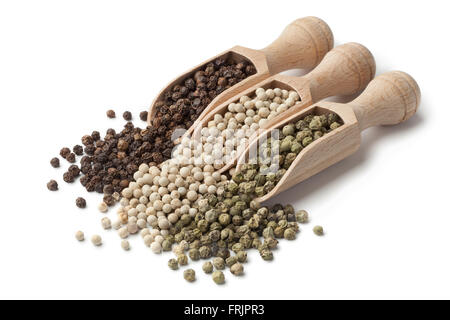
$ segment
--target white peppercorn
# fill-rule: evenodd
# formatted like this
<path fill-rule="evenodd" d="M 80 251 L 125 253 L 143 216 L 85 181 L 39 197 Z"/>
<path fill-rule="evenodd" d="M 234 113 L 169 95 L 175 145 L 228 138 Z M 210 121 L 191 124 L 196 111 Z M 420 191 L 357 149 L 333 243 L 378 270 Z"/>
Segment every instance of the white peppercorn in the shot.
<path fill-rule="evenodd" d="M 121 227 L 118 231 L 119 236 L 123 239 L 127 238 L 129 235 L 128 228 L 126 227 Z"/>
<path fill-rule="evenodd" d="M 77 231 L 75 234 L 75 238 L 79 241 L 84 241 L 84 233 L 81 231 Z"/>
<path fill-rule="evenodd" d="M 105 202 L 101 202 L 98 206 L 99 211 L 103 213 L 106 213 L 108 211 L 108 207 L 106 203 Z"/>
<path fill-rule="evenodd" d="M 91 242 L 96 246 L 101 246 L 102 244 L 102 238 L 98 235 L 93 235 L 91 238 Z"/>
<path fill-rule="evenodd" d="M 111 220 L 109 218 L 105 217 L 101 219 L 101 224 L 103 228 L 104 229 L 106 230 L 111 228 Z"/>
<path fill-rule="evenodd" d="M 123 250 L 127 251 L 130 250 L 130 245 L 128 240 L 122 240 L 121 242 L 121 246 Z"/>
<path fill-rule="evenodd" d="M 154 253 L 158 254 L 162 252 L 162 247 L 160 243 L 155 241 L 151 244 L 151 246 L 150 247 L 153 253 Z"/>

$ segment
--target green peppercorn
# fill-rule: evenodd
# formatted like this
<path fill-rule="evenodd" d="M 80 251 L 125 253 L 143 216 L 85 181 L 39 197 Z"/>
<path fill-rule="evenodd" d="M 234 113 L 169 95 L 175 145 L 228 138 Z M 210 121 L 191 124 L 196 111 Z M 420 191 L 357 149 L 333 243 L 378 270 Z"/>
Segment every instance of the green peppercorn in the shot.
<path fill-rule="evenodd" d="M 286 136 L 293 135 L 295 131 L 295 128 L 293 124 L 289 124 L 285 126 L 284 126 L 282 130 L 283 135 Z"/>
<path fill-rule="evenodd" d="M 266 238 L 263 245 L 265 245 L 268 249 L 272 250 L 276 248 L 278 245 L 278 240 L 274 238 Z"/>
<path fill-rule="evenodd" d="M 338 122 L 339 120 L 339 116 L 338 118 L 337 114 L 333 113 L 329 113 L 327 119 L 328 124 L 331 128 L 331 124 L 335 122 Z"/>
<path fill-rule="evenodd" d="M 314 116 L 310 123 L 309 124 L 309 128 L 312 130 L 319 130 L 322 126 L 322 122 L 319 116 Z"/>
<path fill-rule="evenodd" d="M 225 260 L 221 257 L 215 257 L 212 262 L 212 263 L 217 270 L 221 270 L 225 269 Z"/>
<path fill-rule="evenodd" d="M 224 283 L 225 281 L 225 277 L 222 271 L 214 271 L 212 274 L 212 278 L 215 283 L 220 285 Z"/>
<path fill-rule="evenodd" d="M 243 236 L 239 239 L 239 241 L 246 249 L 250 248 L 252 244 L 252 240 L 254 240 L 249 236 L 251 235 L 247 234 Z"/>
<path fill-rule="evenodd" d="M 169 260 L 168 263 L 169 268 L 173 270 L 177 270 L 179 268 L 177 259 L 172 258 L 172 259 Z"/>
<path fill-rule="evenodd" d="M 180 266 L 184 266 L 188 264 L 188 258 L 185 254 L 181 254 L 179 255 L 178 255 L 177 259 L 178 263 Z"/>
<path fill-rule="evenodd" d="M 260 255 L 262 259 L 267 261 L 272 260 L 273 260 L 273 254 L 270 250 L 266 249 L 260 251 Z"/>
<path fill-rule="evenodd" d="M 285 138 L 284 138 L 281 143 L 280 147 L 280 151 L 283 152 L 285 152 L 290 151 L 293 144 L 293 141 L 291 139 Z"/>
<path fill-rule="evenodd" d="M 316 235 L 321 236 L 325 235 L 324 234 L 324 231 L 322 226 L 315 226 L 313 229 L 313 231 Z"/>
<path fill-rule="evenodd" d="M 274 231 L 272 227 L 266 227 L 263 231 L 262 236 L 265 238 L 270 238 L 274 237 Z"/>
<path fill-rule="evenodd" d="M 205 213 L 205 220 L 210 223 L 212 223 L 216 221 L 218 216 L 217 213 L 215 209 L 211 209 Z"/>
<path fill-rule="evenodd" d="M 242 250 L 243 251 L 238 251 L 236 254 L 237 260 L 242 263 L 246 262 L 247 260 L 247 252 Z"/>
<path fill-rule="evenodd" d="M 209 274 L 213 272 L 213 265 L 212 263 L 208 261 L 203 264 L 202 269 L 205 273 Z"/>
<path fill-rule="evenodd" d="M 234 234 L 233 230 L 229 229 L 230 228 L 225 228 L 220 232 L 220 236 L 221 240 L 227 241 L 234 238 Z"/>
<path fill-rule="evenodd" d="M 232 256 L 228 257 L 225 261 L 227 267 L 230 267 L 237 262 L 237 257 L 235 256 Z"/>
<path fill-rule="evenodd" d="M 183 275 L 185 280 L 187 280 L 189 282 L 194 282 L 196 280 L 195 275 L 195 271 L 192 269 L 188 269 L 184 271 Z"/>
<path fill-rule="evenodd" d="M 241 172 L 237 172 L 239 173 L 235 173 L 232 177 L 232 180 L 237 184 L 239 184 L 244 181 L 244 177 L 242 173 Z"/>
<path fill-rule="evenodd" d="M 237 253 L 243 250 L 244 250 L 244 245 L 241 243 L 236 243 L 232 245 L 232 248 L 231 248 L 233 252 Z"/>
<path fill-rule="evenodd" d="M 262 244 L 260 239 L 253 239 L 252 244 L 252 248 L 258 249 L 260 246 Z"/>
<path fill-rule="evenodd" d="M 197 248 L 193 248 L 188 251 L 188 254 L 191 260 L 196 261 L 200 259 L 200 254 L 198 249 Z"/>
<path fill-rule="evenodd" d="M 200 258 L 205 259 L 211 257 L 211 251 L 210 247 L 206 246 L 201 246 L 198 251 L 199 251 L 199 254 Z"/>
<path fill-rule="evenodd" d="M 221 237 L 221 231 L 217 230 L 214 230 L 210 231 L 209 235 L 209 239 L 213 242 L 214 242 L 218 241 Z"/>
<path fill-rule="evenodd" d="M 333 122 L 330 126 L 330 129 L 333 130 L 334 130 L 340 127 L 342 125 L 337 122 Z"/>
<path fill-rule="evenodd" d="M 290 151 L 296 154 L 300 153 L 300 152 L 303 148 L 301 144 L 299 142 L 295 141 L 294 143 L 293 141 Z"/>
<path fill-rule="evenodd" d="M 262 208 L 258 209 L 257 214 L 261 216 L 263 218 L 267 217 L 269 211 L 267 207 L 260 207 Z"/>
<path fill-rule="evenodd" d="M 166 239 L 164 240 L 163 241 L 161 245 L 163 250 L 164 251 L 171 251 L 172 247 L 172 242 L 170 240 Z"/>
<path fill-rule="evenodd" d="M 232 221 L 233 225 L 238 226 L 240 226 L 243 222 L 243 218 L 241 216 L 237 215 L 235 215 L 234 217 L 233 215 Z"/>
<path fill-rule="evenodd" d="M 284 238 L 288 240 L 294 240 L 296 237 L 296 232 L 291 228 L 287 228 L 284 232 Z"/>
<path fill-rule="evenodd" d="M 303 139 L 302 142 L 303 147 L 305 147 L 312 143 L 313 142 L 313 138 L 311 137 L 307 137 Z"/>
<path fill-rule="evenodd" d="M 242 275 L 244 272 L 244 267 L 241 263 L 237 262 L 230 267 L 230 271 L 233 275 L 238 276 Z"/>
<path fill-rule="evenodd" d="M 302 130 L 308 127 L 308 126 L 307 122 L 303 120 L 300 120 L 296 122 L 295 126 L 297 130 Z"/>
<path fill-rule="evenodd" d="M 297 222 L 301 223 L 305 223 L 308 222 L 308 218 L 309 219 L 307 211 L 303 210 L 299 210 L 295 215 L 296 215 Z"/>
<path fill-rule="evenodd" d="M 313 135 L 314 140 L 316 140 L 322 137 L 323 136 L 323 132 L 321 131 L 315 131 Z"/>

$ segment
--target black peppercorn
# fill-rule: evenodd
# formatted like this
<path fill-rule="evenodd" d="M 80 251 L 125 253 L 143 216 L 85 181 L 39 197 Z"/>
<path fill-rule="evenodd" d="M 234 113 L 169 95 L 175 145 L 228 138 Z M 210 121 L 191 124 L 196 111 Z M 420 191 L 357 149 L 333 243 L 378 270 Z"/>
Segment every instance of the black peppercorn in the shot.
<path fill-rule="evenodd" d="M 68 169 L 68 173 L 69 171 L 73 177 L 76 177 L 80 175 L 80 169 L 77 165 L 73 164 L 75 165 L 71 165 Z"/>
<path fill-rule="evenodd" d="M 51 159 L 50 163 L 52 167 L 57 168 L 60 166 L 60 162 L 58 158 L 56 157 L 55 157 Z"/>
<path fill-rule="evenodd" d="M 147 111 L 143 111 L 139 113 L 141 114 L 139 115 L 141 120 L 143 121 L 147 121 L 148 113 Z"/>
<path fill-rule="evenodd" d="M 115 118 L 116 116 L 114 110 L 108 110 L 106 113 L 107 117 L 110 118 Z"/>
<path fill-rule="evenodd" d="M 110 185 L 105 185 L 103 188 L 103 193 L 109 195 L 114 193 L 114 189 L 113 185 L 109 184 Z"/>
<path fill-rule="evenodd" d="M 83 147 L 80 145 L 75 145 L 73 148 L 73 153 L 74 153 L 79 156 L 83 155 Z"/>
<path fill-rule="evenodd" d="M 92 139 L 95 141 L 101 140 L 100 139 L 100 133 L 97 131 L 93 131 L 91 134 Z"/>
<path fill-rule="evenodd" d="M 111 196 L 113 195 L 105 195 L 103 198 L 103 203 L 104 201 L 107 206 L 113 206 L 115 203 L 115 199 Z"/>
<path fill-rule="evenodd" d="M 74 153 L 70 153 L 66 156 L 66 160 L 70 163 L 75 163 L 76 157 Z"/>
<path fill-rule="evenodd" d="M 125 111 L 123 114 L 123 116 L 124 120 L 129 121 L 133 120 L 132 119 L 132 113 L 128 111 Z"/>
<path fill-rule="evenodd" d="M 54 180 L 50 180 L 47 184 L 47 186 L 48 190 L 53 191 L 59 190 L 58 189 L 58 185 L 56 181 Z"/>
<path fill-rule="evenodd" d="M 92 136 L 88 135 L 84 135 L 86 136 L 83 136 L 81 142 L 82 140 L 82 144 L 86 146 L 89 145 L 93 144 L 94 140 Z"/>
<path fill-rule="evenodd" d="M 74 181 L 74 177 L 71 172 L 68 171 L 63 174 L 63 180 L 67 183 L 72 183 Z"/>
<path fill-rule="evenodd" d="M 62 158 L 66 158 L 71 152 L 69 148 L 65 147 L 60 150 L 60 155 Z"/>
<path fill-rule="evenodd" d="M 79 208 L 86 208 L 86 200 L 84 198 L 80 197 L 79 196 L 76 200 L 76 206 Z"/>

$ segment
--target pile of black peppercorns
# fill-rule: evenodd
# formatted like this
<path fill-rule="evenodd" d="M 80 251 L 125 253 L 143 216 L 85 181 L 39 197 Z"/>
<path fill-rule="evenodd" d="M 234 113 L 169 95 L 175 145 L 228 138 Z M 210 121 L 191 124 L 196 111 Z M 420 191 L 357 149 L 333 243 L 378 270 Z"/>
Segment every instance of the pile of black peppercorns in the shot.
<path fill-rule="evenodd" d="M 188 129 L 200 115 L 207 106 L 217 95 L 251 75 L 256 74 L 256 69 L 252 64 L 245 62 L 236 63 L 222 58 L 218 58 L 213 62 L 207 64 L 203 69 L 196 72 L 193 76 L 186 79 L 182 85 L 176 85 L 164 94 L 163 100 L 156 102 L 155 107 L 156 111 L 152 123 L 153 127 L 159 131 L 164 132 L 170 137 L 174 129 L 179 128 Z"/>

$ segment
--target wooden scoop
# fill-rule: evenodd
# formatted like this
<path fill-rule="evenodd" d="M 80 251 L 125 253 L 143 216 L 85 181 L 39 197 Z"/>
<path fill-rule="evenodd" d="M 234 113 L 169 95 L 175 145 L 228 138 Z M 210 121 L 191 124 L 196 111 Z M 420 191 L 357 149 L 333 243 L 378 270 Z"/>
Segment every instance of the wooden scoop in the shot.
<path fill-rule="evenodd" d="M 373 78 L 375 74 L 375 62 L 373 57 L 369 50 L 360 44 L 354 43 L 348 43 L 332 49 L 315 69 L 305 76 L 298 77 L 283 75 L 275 75 L 257 84 L 222 104 L 206 115 L 196 128 L 193 134 L 194 139 L 200 139 L 201 133 L 201 128 L 207 126 L 209 121 L 213 119 L 215 114 L 224 114 L 227 110 L 229 104 L 238 100 L 242 95 L 254 96 L 256 89 L 261 87 L 267 89 L 276 87 L 288 90 L 295 90 L 300 96 L 301 102 L 295 105 L 267 122 L 263 129 L 269 129 L 276 126 L 285 119 L 298 112 L 327 97 L 338 95 L 351 95 L 359 92 L 364 89 Z M 224 167 L 219 170 L 222 173 L 235 166 L 240 155 L 238 153 L 235 158 L 228 162 Z M 249 145 L 257 136 L 256 134 L 249 138 Z"/>
<path fill-rule="evenodd" d="M 328 51 L 333 47 L 333 35 L 328 25 L 320 19 L 315 17 L 308 17 L 296 20 L 287 26 L 279 37 L 271 44 L 265 48 L 260 50 L 249 49 L 241 46 L 236 46 L 208 60 L 186 72 L 171 82 L 160 92 L 152 103 L 149 112 L 147 121 L 150 124 L 156 113 L 155 103 L 161 100 L 165 93 L 174 86 L 182 83 L 188 78 L 193 76 L 197 71 L 201 69 L 207 64 L 219 58 L 230 58 L 236 62 L 246 61 L 253 63 L 256 69 L 256 74 L 252 75 L 226 90 L 213 99 L 196 121 L 199 121 L 210 111 L 220 104 L 234 96 L 243 90 L 267 78 L 272 74 L 275 74 L 286 70 L 298 68 L 303 69 L 311 69 L 317 65 Z"/>
<path fill-rule="evenodd" d="M 356 151 L 361 143 L 361 132 L 367 128 L 379 125 L 393 125 L 405 121 L 414 115 L 419 105 L 421 96 L 419 87 L 413 78 L 407 74 L 399 71 L 394 71 L 379 76 L 372 81 L 361 95 L 353 101 L 347 104 L 343 104 L 323 101 L 312 106 L 286 119 L 278 124 L 277 129 L 289 123 L 295 122 L 309 114 L 321 114 L 333 112 L 339 115 L 343 121 L 343 125 L 315 141 L 302 150 L 279 182 L 269 193 L 257 200 L 263 202 L 347 157 Z M 239 160 L 237 170 L 246 162 L 248 153 L 251 149 L 257 147 L 257 139 L 246 150 Z M 271 130 L 267 130 L 259 136 L 258 140 L 268 136 Z"/>

